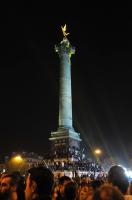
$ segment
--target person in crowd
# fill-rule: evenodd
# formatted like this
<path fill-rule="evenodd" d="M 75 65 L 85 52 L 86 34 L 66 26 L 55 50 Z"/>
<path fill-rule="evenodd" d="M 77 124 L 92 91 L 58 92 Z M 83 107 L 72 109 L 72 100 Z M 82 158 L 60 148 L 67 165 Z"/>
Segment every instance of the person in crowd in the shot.
<path fill-rule="evenodd" d="M 72 181 L 70 182 L 69 182 L 65 185 L 64 194 L 64 199 L 67 200 L 77 200 L 78 198 L 78 187 L 76 183 Z"/>
<path fill-rule="evenodd" d="M 25 200 L 50 200 L 51 198 L 52 190 L 54 182 L 54 176 L 53 174 L 48 168 L 44 167 L 35 167 L 37 168 L 32 168 L 28 170 L 28 174 L 26 180 L 25 196 Z"/>
<path fill-rule="evenodd" d="M 71 182 L 71 178 L 67 176 L 63 176 L 59 178 L 59 183 L 57 189 L 57 198 L 55 199 L 60 200 L 64 199 L 64 191 L 65 187 L 67 184 L 67 183 Z"/>
<path fill-rule="evenodd" d="M 24 178 L 25 177 L 21 176 L 20 172 L 17 171 L 16 173 L 16 171 L 12 173 L 15 178 L 17 181 L 17 188 L 16 193 L 17 191 L 17 200 L 24 200 L 25 199 L 25 195 L 24 191 L 25 189 Z"/>
<path fill-rule="evenodd" d="M 109 184 L 105 184 L 103 185 L 98 189 L 96 190 L 93 196 L 93 200 L 124 200 L 124 196 L 123 195 L 118 188 Z"/>
<path fill-rule="evenodd" d="M 1 190 L 0 199 L 3 200 L 17 200 L 17 180 L 15 176 L 12 175 L 14 174 L 6 174 L 6 176 L 5 174 L 1 180 Z"/>
<path fill-rule="evenodd" d="M 1 182 L 3 178 L 3 177 L 7 175 L 7 173 L 3 173 L 1 174 L 0 175 L 0 192 L 1 190 Z"/>
<path fill-rule="evenodd" d="M 52 191 L 52 200 L 56 200 L 58 197 L 59 189 L 59 185 L 57 184 L 55 184 Z"/>
<path fill-rule="evenodd" d="M 108 173 L 108 182 L 112 184 L 114 186 L 118 187 L 118 188 L 122 193 L 124 195 L 125 199 L 131 198 L 132 200 L 132 196 L 130 195 L 128 195 L 129 182 L 127 176 L 126 178 L 125 172 L 123 168 L 119 166 L 115 166 L 111 167 L 111 168 Z"/>
<path fill-rule="evenodd" d="M 95 191 L 105 182 L 102 180 L 93 180 L 91 183 L 91 185 L 94 191 Z"/>
<path fill-rule="evenodd" d="M 93 195 L 93 187 L 92 187 L 90 182 L 89 184 L 85 182 L 82 182 L 79 189 L 79 200 L 91 200 Z"/>
<path fill-rule="evenodd" d="M 115 165 L 116 166 L 112 166 L 109 171 L 108 174 L 108 181 L 111 182 L 116 179 L 118 179 L 118 177 L 123 176 L 125 176 L 125 171 L 121 166 Z"/>

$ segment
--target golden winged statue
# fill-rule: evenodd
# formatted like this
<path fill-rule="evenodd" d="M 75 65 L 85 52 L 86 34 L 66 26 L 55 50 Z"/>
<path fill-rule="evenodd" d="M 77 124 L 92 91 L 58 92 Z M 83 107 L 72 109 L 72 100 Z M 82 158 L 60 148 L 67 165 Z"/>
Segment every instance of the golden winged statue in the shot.
<path fill-rule="evenodd" d="M 66 33 L 66 30 L 67 28 L 65 23 L 64 28 L 62 25 L 61 27 L 63 35 L 66 39 L 67 35 L 71 34 L 70 33 Z"/>

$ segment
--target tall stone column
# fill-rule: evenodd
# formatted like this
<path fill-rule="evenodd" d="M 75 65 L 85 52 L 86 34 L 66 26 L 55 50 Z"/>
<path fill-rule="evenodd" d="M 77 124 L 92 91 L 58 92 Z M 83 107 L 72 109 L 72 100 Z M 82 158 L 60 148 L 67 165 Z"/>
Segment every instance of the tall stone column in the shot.
<path fill-rule="evenodd" d="M 63 38 L 62 42 L 57 46 L 55 46 L 55 49 L 58 54 L 59 54 L 60 60 L 60 82 L 59 101 L 59 129 L 73 129 L 72 122 L 72 101 L 71 82 L 71 55 L 75 53 L 75 48 L 73 48 L 67 38 Z"/>
<path fill-rule="evenodd" d="M 51 142 L 51 147 L 52 155 L 54 155 L 54 158 L 68 158 L 72 157 L 73 153 L 79 151 L 80 147 L 80 140 L 81 142 L 80 134 L 75 131 L 73 127 L 72 120 L 72 100 L 71 79 L 71 55 L 75 53 L 75 48 L 72 47 L 69 41 L 66 36 L 69 34 L 67 33 L 66 32 L 66 27 L 65 25 L 62 29 L 64 37 L 62 41 L 61 41 L 59 45 L 55 46 L 55 51 L 59 54 L 60 62 L 60 86 L 59 84 L 60 89 L 59 94 L 59 123 L 58 130 L 54 132 L 51 132 L 51 135 L 49 139 Z"/>

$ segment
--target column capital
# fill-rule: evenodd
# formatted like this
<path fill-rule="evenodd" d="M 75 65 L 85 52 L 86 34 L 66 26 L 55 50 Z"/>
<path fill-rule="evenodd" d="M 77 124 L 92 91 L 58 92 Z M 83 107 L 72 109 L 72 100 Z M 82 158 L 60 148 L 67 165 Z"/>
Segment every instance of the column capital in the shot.
<path fill-rule="evenodd" d="M 58 46 L 56 44 L 55 47 L 55 52 L 57 52 L 58 53 L 60 57 L 64 54 L 67 54 L 70 58 L 72 54 L 75 54 L 75 47 L 72 47 L 69 41 L 65 36 Z"/>

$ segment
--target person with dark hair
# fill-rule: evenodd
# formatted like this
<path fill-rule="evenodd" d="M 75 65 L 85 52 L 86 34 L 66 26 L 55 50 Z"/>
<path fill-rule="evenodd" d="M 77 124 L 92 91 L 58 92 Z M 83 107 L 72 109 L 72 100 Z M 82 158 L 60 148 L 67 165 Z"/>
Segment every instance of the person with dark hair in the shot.
<path fill-rule="evenodd" d="M 54 182 L 54 176 L 52 172 L 47 168 L 43 167 L 35 167 L 37 168 L 32 168 L 28 170 L 28 174 L 26 180 L 25 196 L 25 200 L 49 200 L 51 199 L 52 189 Z"/>
<path fill-rule="evenodd" d="M 123 168 L 121 166 L 115 165 L 116 166 L 112 166 L 109 171 L 108 174 L 108 182 L 112 182 L 113 180 L 118 179 L 119 176 L 125 176 L 125 172 Z"/>
<path fill-rule="evenodd" d="M 57 187 L 57 191 L 58 189 L 57 194 L 57 195 L 56 199 L 59 200 L 65 199 L 64 198 L 64 193 L 65 187 L 67 184 L 67 183 L 71 182 L 71 178 L 67 176 L 63 176 L 59 178 L 59 183 Z"/>
<path fill-rule="evenodd" d="M 124 194 L 122 195 L 126 195 L 127 193 L 128 188 L 129 184 L 128 178 L 126 177 L 125 172 L 123 168 L 119 166 L 114 166 L 109 170 L 108 175 L 108 181 L 110 184 L 111 182 L 113 186 L 117 186 L 119 190 Z"/>
<path fill-rule="evenodd" d="M 83 200 L 92 199 L 93 193 L 93 189 L 91 183 L 82 182 L 80 186 L 79 193 L 79 200 Z"/>
<path fill-rule="evenodd" d="M 91 185 L 94 191 L 98 189 L 104 182 L 103 180 L 95 180 L 91 182 Z"/>
<path fill-rule="evenodd" d="M 8 200 L 8 199 L 12 200 L 16 200 L 17 198 L 17 181 L 16 177 L 12 174 L 8 174 L 4 176 L 3 177 L 1 180 L 1 189 L 0 193 L 1 191 L 0 198 L 2 200 Z"/>
<path fill-rule="evenodd" d="M 64 182 L 68 182 L 71 181 L 71 178 L 67 176 L 63 176 L 59 178 L 59 184 L 61 184 L 62 185 L 66 183 Z"/>
<path fill-rule="evenodd" d="M 71 181 L 72 182 L 67 183 L 64 190 L 64 199 L 67 200 L 76 200 L 78 196 L 78 187 L 76 183 Z"/>
<path fill-rule="evenodd" d="M 123 195 L 119 190 L 119 189 L 109 184 L 105 184 L 103 185 L 98 189 L 96 191 L 93 196 L 93 200 L 124 200 L 124 196 Z"/>

